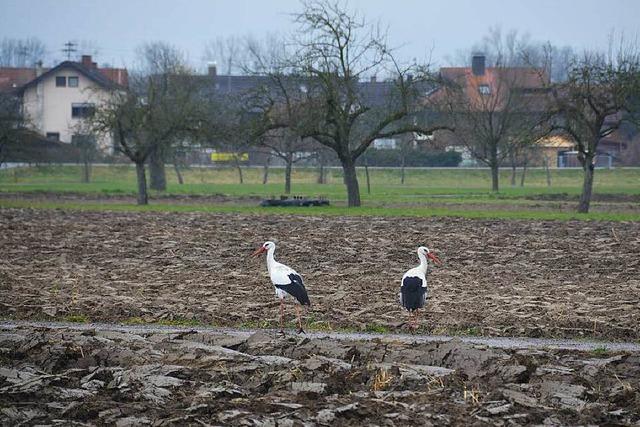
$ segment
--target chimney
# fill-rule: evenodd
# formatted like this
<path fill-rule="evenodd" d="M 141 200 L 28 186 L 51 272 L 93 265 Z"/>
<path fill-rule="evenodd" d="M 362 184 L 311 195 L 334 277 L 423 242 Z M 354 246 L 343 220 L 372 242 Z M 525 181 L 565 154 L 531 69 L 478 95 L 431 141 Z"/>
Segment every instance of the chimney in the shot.
<path fill-rule="evenodd" d="M 90 69 L 93 68 L 93 64 L 91 55 L 82 55 L 81 60 L 81 64 Z"/>
<path fill-rule="evenodd" d="M 472 71 L 473 75 L 477 76 L 481 76 L 485 74 L 485 58 L 484 54 L 478 53 L 477 54 L 473 54 L 472 59 Z"/>
<path fill-rule="evenodd" d="M 36 71 L 36 77 L 38 77 L 43 74 L 44 71 L 43 66 L 43 62 L 40 60 L 36 62 L 35 73 Z"/>
<path fill-rule="evenodd" d="M 217 67 L 215 62 L 211 62 L 209 63 L 208 64 L 208 75 L 215 78 L 217 75 Z"/>
<path fill-rule="evenodd" d="M 376 75 L 374 75 L 370 77 L 370 81 L 371 83 L 375 83 L 377 80 L 377 79 Z"/>

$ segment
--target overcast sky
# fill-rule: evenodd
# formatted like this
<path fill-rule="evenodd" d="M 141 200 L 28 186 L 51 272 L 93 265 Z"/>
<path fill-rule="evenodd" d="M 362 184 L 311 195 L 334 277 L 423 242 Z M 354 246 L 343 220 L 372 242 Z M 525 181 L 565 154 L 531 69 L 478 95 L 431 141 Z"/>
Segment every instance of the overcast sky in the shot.
<path fill-rule="evenodd" d="M 0 0 L 0 38 L 38 37 L 47 44 L 49 57 L 47 62 L 64 59 L 61 49 L 66 41 L 88 41 L 98 49 L 97 62 L 120 66 L 132 64 L 135 47 L 146 41 L 164 40 L 186 51 L 194 66 L 204 67 L 203 48 L 206 42 L 220 36 L 241 35 L 260 35 L 273 32 L 286 33 L 293 30 L 290 14 L 301 9 L 297 0 Z M 640 0 L 357 0 L 348 0 L 347 4 L 372 19 L 388 25 L 391 45 L 401 46 L 400 53 L 404 59 L 425 58 L 431 52 L 436 65 L 449 65 L 447 57 L 453 57 L 457 51 L 469 48 L 485 34 L 490 26 L 500 25 L 504 30 L 516 29 L 521 33 L 527 33 L 535 40 L 547 40 L 557 45 L 570 45 L 576 48 L 605 48 L 609 33 L 624 34 L 628 40 L 640 37 Z"/>

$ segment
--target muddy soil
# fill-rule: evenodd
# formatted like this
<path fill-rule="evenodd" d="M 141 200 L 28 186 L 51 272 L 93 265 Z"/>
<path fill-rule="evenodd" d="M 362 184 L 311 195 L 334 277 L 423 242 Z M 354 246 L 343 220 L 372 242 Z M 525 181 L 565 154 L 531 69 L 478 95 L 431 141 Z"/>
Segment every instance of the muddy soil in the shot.
<path fill-rule="evenodd" d="M 532 425 L 584 425 L 588 424 L 629 425 L 640 422 L 640 355 L 636 353 L 589 353 L 554 350 L 504 350 L 474 346 L 455 340 L 443 343 L 403 343 L 386 340 L 360 341 L 322 339 L 293 335 L 281 337 L 259 332 L 246 338 L 210 332 L 152 333 L 137 334 L 106 330 L 74 330 L 21 327 L 0 330 L 0 421 L 4 425 L 33 424 L 80 425 L 94 424 L 124 426 L 145 425 L 229 425 L 257 426 L 332 425 Z"/>
<path fill-rule="evenodd" d="M 276 258 L 298 270 L 304 277 L 313 305 L 304 318 L 308 329 L 402 330 L 407 317 L 396 301 L 402 273 L 417 263 L 415 248 L 423 243 L 435 250 L 445 264 L 429 271 L 430 300 L 422 316 L 421 333 L 463 333 L 496 336 L 585 337 L 631 340 L 640 338 L 640 227 L 634 223 L 470 220 L 450 218 L 413 219 L 409 218 L 258 216 L 193 213 L 121 213 L 54 210 L 0 209 L 0 317 L 20 319 L 65 319 L 131 322 L 197 323 L 230 326 L 268 327 L 277 325 L 278 307 L 263 259 L 255 260 L 247 256 L 266 239 L 277 241 Z M 288 321 L 293 321 L 293 307 L 288 306 Z"/>

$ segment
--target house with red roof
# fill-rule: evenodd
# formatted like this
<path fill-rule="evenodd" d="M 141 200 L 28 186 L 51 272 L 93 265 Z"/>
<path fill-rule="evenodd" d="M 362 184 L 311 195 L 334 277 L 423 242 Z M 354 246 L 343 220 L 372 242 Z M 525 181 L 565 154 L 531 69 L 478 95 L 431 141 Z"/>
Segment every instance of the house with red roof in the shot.
<path fill-rule="evenodd" d="M 97 105 L 105 101 L 112 90 L 126 87 L 128 83 L 128 74 L 126 69 L 116 68 L 99 68 L 90 55 L 83 55 L 80 62 L 65 61 L 52 68 L 43 68 L 39 66 L 32 68 L 0 68 L 0 91 L 13 93 L 21 98 L 24 113 L 30 128 L 48 139 L 68 143 L 79 137 L 87 137 L 83 133 L 83 120 L 93 114 Z M 113 147 L 113 139 L 109 136 L 103 136 L 97 141 L 100 148 L 106 151 Z"/>

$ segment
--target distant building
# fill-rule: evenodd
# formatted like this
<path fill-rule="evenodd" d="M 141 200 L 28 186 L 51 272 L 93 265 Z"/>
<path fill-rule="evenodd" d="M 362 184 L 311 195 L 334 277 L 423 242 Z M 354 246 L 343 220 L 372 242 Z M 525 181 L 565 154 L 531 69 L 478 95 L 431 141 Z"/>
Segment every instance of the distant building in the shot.
<path fill-rule="evenodd" d="M 0 68 L 0 90 L 13 92 L 22 98 L 23 111 L 32 129 L 51 140 L 69 143 L 82 132 L 80 125 L 82 119 L 90 116 L 98 105 L 105 100 L 111 89 L 128 86 L 128 74 L 126 69 L 114 68 L 99 68 L 89 55 L 83 55 L 81 62 L 65 61 L 50 69 L 40 67 L 28 68 Z M 113 147 L 112 137 L 104 137 L 97 142 L 104 151 Z"/>

